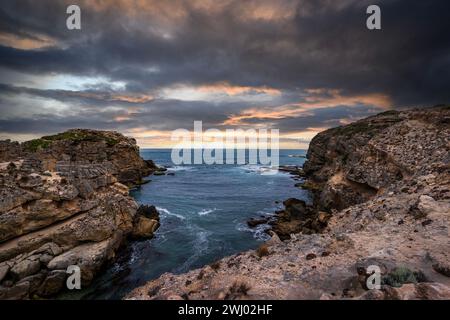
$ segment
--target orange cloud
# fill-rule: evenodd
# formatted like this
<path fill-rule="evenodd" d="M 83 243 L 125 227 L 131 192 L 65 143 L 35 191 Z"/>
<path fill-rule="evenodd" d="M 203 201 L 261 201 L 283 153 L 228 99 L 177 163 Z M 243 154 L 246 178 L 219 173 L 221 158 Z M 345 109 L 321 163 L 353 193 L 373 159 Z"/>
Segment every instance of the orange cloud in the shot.
<path fill-rule="evenodd" d="M 370 105 L 389 110 L 392 106 L 392 102 L 389 96 L 377 93 L 373 94 L 346 96 L 342 95 L 341 90 L 315 89 L 309 89 L 304 92 L 309 95 L 305 97 L 304 102 L 297 103 L 268 108 L 252 108 L 244 111 L 237 115 L 232 115 L 222 124 L 233 126 L 247 124 L 246 120 L 255 119 L 281 119 L 289 117 L 293 117 L 310 116 L 312 110 L 322 108 L 329 108 L 346 105 L 345 106 L 355 107 L 359 105 Z"/>
<path fill-rule="evenodd" d="M 143 148 L 171 148 L 180 143 L 179 141 L 171 141 L 172 131 L 166 130 L 162 131 L 158 130 L 148 130 L 144 127 L 130 129 L 123 133 L 128 136 L 132 136 L 136 139 L 139 146 Z M 280 132 L 280 148 L 285 149 L 305 149 L 308 147 L 308 143 L 317 133 L 326 129 L 327 128 L 312 128 L 304 131 L 285 133 Z M 214 139 L 204 136 L 204 141 L 217 141 L 216 138 L 222 139 L 223 145 L 226 147 L 233 147 L 233 144 L 227 144 L 222 133 L 218 135 L 214 134 Z M 187 148 L 192 145 L 186 144 Z"/>
<path fill-rule="evenodd" d="M 70 97 L 78 97 L 92 99 L 102 100 L 110 102 L 125 102 L 137 104 L 144 103 L 151 101 L 155 98 L 150 95 L 136 95 L 116 94 L 112 94 L 108 92 L 91 92 L 69 91 L 65 91 L 65 94 Z"/>
<path fill-rule="evenodd" d="M 121 12 L 135 15 L 142 14 L 146 14 L 161 18 L 181 19 L 185 18 L 194 10 L 204 13 L 215 14 L 219 14 L 229 8 L 236 8 L 236 12 L 241 18 L 252 19 L 275 20 L 293 17 L 296 13 L 298 3 L 294 1 L 290 2 L 279 2 L 271 0 L 246 1 L 226 0 L 216 1 L 218 0 L 191 0 L 187 1 L 181 0 L 164 1 L 158 0 L 84 0 L 81 5 L 87 6 L 96 11 L 106 11 L 112 6 L 119 8 Z"/>
<path fill-rule="evenodd" d="M 9 33 L 0 32 L 0 45 L 11 47 L 17 49 L 27 50 L 38 49 L 53 46 L 57 44 L 56 40 L 44 35 L 33 35 L 29 37 L 21 37 L 17 35 Z"/>
<path fill-rule="evenodd" d="M 270 95 L 280 95 L 281 91 L 277 89 L 272 88 L 265 86 L 256 87 L 246 86 L 234 86 L 227 82 L 219 82 L 219 83 L 208 85 L 199 86 L 198 90 L 202 92 L 211 93 L 224 93 L 228 95 L 232 96 L 249 93 L 253 92 L 258 93 Z"/>
<path fill-rule="evenodd" d="M 135 96 L 119 95 L 112 95 L 109 99 L 109 101 L 117 101 L 133 103 L 145 103 L 153 100 L 154 98 L 153 96 L 149 95 L 139 95 Z"/>

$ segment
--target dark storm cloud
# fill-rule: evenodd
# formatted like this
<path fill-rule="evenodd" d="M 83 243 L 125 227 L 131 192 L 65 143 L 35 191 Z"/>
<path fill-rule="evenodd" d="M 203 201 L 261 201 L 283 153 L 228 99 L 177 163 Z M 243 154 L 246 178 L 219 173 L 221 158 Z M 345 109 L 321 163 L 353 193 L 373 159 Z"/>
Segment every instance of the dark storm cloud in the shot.
<path fill-rule="evenodd" d="M 0 34 L 8 34 L 38 42 L 45 37 L 53 40 L 51 47 L 21 48 L 6 44 L 0 45 L 0 66 L 26 74 L 40 75 L 59 74 L 96 77 L 125 82 L 128 94 L 151 94 L 159 88 L 181 84 L 195 86 L 225 81 L 236 86 L 265 86 L 282 90 L 278 105 L 304 101 L 303 90 L 315 88 L 339 89 L 343 95 L 351 96 L 377 93 L 389 96 L 395 107 L 431 105 L 450 101 L 450 39 L 450 21 L 447 17 L 450 7 L 448 1 L 403 1 L 381 0 L 376 2 L 382 9 L 382 31 L 370 31 L 365 28 L 366 8 L 372 1 L 345 0 L 341 1 L 319 0 L 277 1 L 236 1 L 210 2 L 201 6 L 198 1 L 110 1 L 107 6 L 98 1 L 79 1 L 82 11 L 82 31 L 68 31 L 65 27 L 67 1 L 21 1 L 2 1 L 0 12 Z M 86 96 L 86 92 L 99 94 L 99 88 L 90 88 L 81 93 L 59 90 L 41 90 L 16 87 L 0 74 L 0 82 L 10 85 L 0 87 L 0 95 L 31 95 L 81 106 L 77 112 L 64 119 L 49 115 L 43 118 L 3 120 L 0 131 L 22 128 L 29 131 L 33 124 L 47 122 L 46 126 L 55 130 L 78 126 L 89 126 L 107 129 L 121 127 L 129 128 L 142 126 L 163 129 L 183 127 L 183 121 L 203 120 L 209 125 L 220 126 L 229 116 L 253 107 L 277 107 L 270 103 L 187 101 L 157 99 L 137 104 L 112 99 L 106 94 Z M 304 127 L 324 127 L 338 125 L 341 119 L 355 119 L 379 110 L 379 106 L 363 104 L 358 107 L 344 106 L 315 110 L 301 116 L 288 116 L 278 120 L 258 118 L 250 119 L 247 123 L 262 123 L 266 121 L 287 131 L 299 130 Z M 124 108 L 135 105 L 141 108 L 138 114 L 129 114 L 129 120 L 117 123 L 112 120 L 121 112 L 101 111 L 99 107 L 116 106 Z M 88 111 L 98 106 L 98 117 L 92 118 Z M 8 107 L 1 103 L 1 110 Z"/>

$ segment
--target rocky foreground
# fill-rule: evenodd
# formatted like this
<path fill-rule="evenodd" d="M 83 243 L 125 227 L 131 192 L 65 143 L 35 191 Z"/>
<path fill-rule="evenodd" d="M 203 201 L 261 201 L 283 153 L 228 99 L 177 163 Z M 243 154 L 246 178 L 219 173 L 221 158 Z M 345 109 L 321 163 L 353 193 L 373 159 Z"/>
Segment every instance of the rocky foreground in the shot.
<path fill-rule="evenodd" d="M 130 196 L 128 187 L 143 182 L 143 178 L 157 169 L 152 162 L 141 159 L 135 140 L 117 133 L 88 130 L 72 130 L 64 133 L 23 143 L 0 140 L 0 299 L 49 298 L 65 288 L 68 265 L 78 265 L 81 269 L 81 287 L 87 286 L 106 263 L 112 259 L 120 246 L 129 238 L 150 238 L 159 225 L 159 217 L 154 207 L 139 207 Z"/>
<path fill-rule="evenodd" d="M 309 206 L 301 200 L 290 199 L 285 202 L 286 209 L 277 213 L 277 220 L 272 222 L 273 238 L 255 251 L 249 251 L 222 259 L 208 266 L 179 275 L 167 273 L 130 293 L 126 299 L 394 299 L 450 299 L 450 239 L 449 235 L 450 205 L 450 107 L 441 106 L 427 109 L 403 111 L 390 111 L 341 127 L 328 130 L 317 135 L 310 144 L 304 171 L 307 181 L 301 186 L 312 191 L 315 203 Z M 369 290 L 367 280 L 371 277 L 373 265 L 380 270 L 381 288 Z"/>

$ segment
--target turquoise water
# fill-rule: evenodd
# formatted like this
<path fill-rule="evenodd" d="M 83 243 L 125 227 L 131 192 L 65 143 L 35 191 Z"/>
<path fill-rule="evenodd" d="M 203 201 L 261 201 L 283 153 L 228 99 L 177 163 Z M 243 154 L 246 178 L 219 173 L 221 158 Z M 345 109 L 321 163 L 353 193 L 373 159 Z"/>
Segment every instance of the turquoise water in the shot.
<path fill-rule="evenodd" d="M 118 299 L 131 290 L 160 275 L 165 272 L 181 273 L 205 265 L 225 256 L 256 247 L 268 237 L 263 231 L 268 226 L 261 226 L 255 229 L 249 229 L 246 224 L 247 220 L 253 217 L 271 215 L 281 207 L 281 202 L 290 197 L 308 200 L 307 192 L 294 187 L 295 182 L 289 174 L 280 172 L 274 175 L 268 175 L 265 167 L 257 165 L 190 165 L 174 166 L 170 159 L 170 150 L 143 149 L 140 153 L 144 159 L 152 159 L 159 165 L 167 166 L 174 175 L 158 176 L 150 176 L 151 181 L 130 193 L 138 203 L 156 205 L 161 215 L 161 225 L 153 239 L 132 243 L 129 249 L 121 254 L 117 262 L 110 266 L 87 291 L 82 291 L 81 298 L 96 299 Z M 306 150 L 280 150 L 280 165 L 302 165 L 305 159 L 298 157 L 289 157 L 289 155 L 304 155 Z"/>

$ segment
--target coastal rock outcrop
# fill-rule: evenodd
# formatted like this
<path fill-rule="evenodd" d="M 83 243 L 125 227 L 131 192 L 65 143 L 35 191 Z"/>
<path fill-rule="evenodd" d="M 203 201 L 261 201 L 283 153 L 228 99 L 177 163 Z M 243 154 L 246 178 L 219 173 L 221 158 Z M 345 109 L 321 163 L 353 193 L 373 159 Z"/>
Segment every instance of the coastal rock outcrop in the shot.
<path fill-rule="evenodd" d="M 284 202 L 285 210 L 278 214 L 280 220 L 273 225 L 274 239 L 264 244 L 264 255 L 260 248 L 224 258 L 209 266 L 178 275 L 167 273 L 130 293 L 126 299 L 166 299 L 174 295 L 189 299 L 450 299 L 450 280 L 449 275 L 450 255 L 450 109 L 447 105 L 416 110 L 390 111 L 358 121 L 349 125 L 324 131 L 312 140 L 304 168 L 307 180 L 304 185 L 313 192 L 314 202 L 310 207 L 296 198 Z M 373 276 L 378 277 L 381 286 L 368 289 L 368 281 Z M 317 231 L 305 225 L 308 220 L 311 226 L 318 222 L 322 223 Z M 280 242 L 276 234 L 286 240 Z"/>
<path fill-rule="evenodd" d="M 157 166 L 150 160 L 147 161 L 142 159 L 139 154 L 139 149 L 134 138 L 126 137 L 117 132 L 109 131 L 102 131 L 82 129 L 73 129 L 62 133 L 50 136 L 46 136 L 20 144 L 16 142 L 6 141 L 0 142 L 0 162 L 12 161 L 16 161 L 21 158 L 30 158 L 38 160 L 43 171 L 61 171 L 62 166 L 82 163 L 89 164 L 93 163 L 101 165 L 122 184 L 131 185 L 139 184 L 143 177 L 147 176 L 156 170 Z"/>
<path fill-rule="evenodd" d="M 325 211 L 333 209 L 340 210 L 355 204 L 364 202 L 376 196 L 387 189 L 394 189 L 412 179 L 429 174 L 445 172 L 448 170 L 448 148 L 449 106 L 438 107 L 411 111 L 389 111 L 364 119 L 360 120 L 348 125 L 324 131 L 312 139 L 307 156 L 307 160 L 303 168 L 313 192 L 317 199 L 316 203 Z"/>
<path fill-rule="evenodd" d="M 0 163 L 0 299 L 18 299 L 53 296 L 64 287 L 67 276 L 66 271 L 69 265 L 80 266 L 82 286 L 88 285 L 103 266 L 113 258 L 128 236 L 150 238 L 159 225 L 157 211 L 153 209 L 151 215 L 147 215 L 148 208 L 139 208 L 135 201 L 129 196 L 127 184 L 138 182 L 153 170 L 153 165 L 142 160 L 134 140 L 123 136 L 118 133 L 87 130 L 72 130 L 61 134 L 20 144 L 7 141 L 0 143 L 0 159 L 5 162 Z"/>

